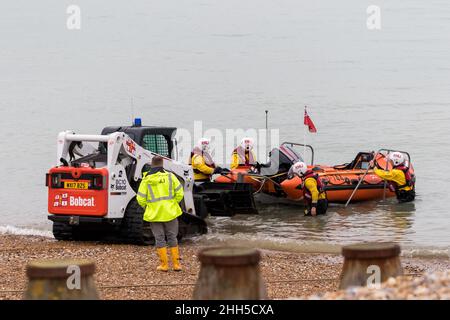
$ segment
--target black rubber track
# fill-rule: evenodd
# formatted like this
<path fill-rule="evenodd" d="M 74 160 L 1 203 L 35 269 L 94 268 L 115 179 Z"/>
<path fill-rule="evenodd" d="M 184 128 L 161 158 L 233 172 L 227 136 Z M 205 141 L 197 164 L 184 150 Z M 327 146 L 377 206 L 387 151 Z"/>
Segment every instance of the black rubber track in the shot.
<path fill-rule="evenodd" d="M 72 226 L 68 225 L 67 223 L 57 222 L 53 222 L 53 234 L 56 240 L 66 240 L 66 241 L 70 240 L 74 240 L 74 234 Z"/>
<path fill-rule="evenodd" d="M 124 218 L 122 222 L 120 233 L 123 240 L 128 243 L 142 245 L 154 245 L 154 238 L 150 228 L 150 224 L 144 221 L 143 218 L 144 210 L 138 203 L 136 199 L 130 200 L 130 202 L 125 212 Z"/>

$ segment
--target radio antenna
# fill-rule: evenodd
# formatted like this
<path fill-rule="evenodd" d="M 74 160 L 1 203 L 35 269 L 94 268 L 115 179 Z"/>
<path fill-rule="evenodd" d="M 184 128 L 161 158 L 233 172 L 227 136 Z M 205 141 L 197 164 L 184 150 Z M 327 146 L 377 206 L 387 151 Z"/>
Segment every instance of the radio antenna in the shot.
<path fill-rule="evenodd" d="M 133 125 L 134 121 L 134 106 L 133 97 L 131 97 L 131 106 L 130 104 L 131 109 L 132 123 Z"/>
<path fill-rule="evenodd" d="M 268 124 L 268 116 L 269 110 L 265 110 L 265 122 L 266 144 L 266 160 L 269 161 L 268 154 L 270 148 L 268 139 L 269 141 Z"/>

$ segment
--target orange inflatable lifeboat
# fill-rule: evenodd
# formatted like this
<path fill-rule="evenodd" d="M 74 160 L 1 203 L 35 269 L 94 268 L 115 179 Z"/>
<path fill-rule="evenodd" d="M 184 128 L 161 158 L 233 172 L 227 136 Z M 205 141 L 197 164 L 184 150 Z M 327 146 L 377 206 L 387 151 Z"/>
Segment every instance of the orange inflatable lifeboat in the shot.
<path fill-rule="evenodd" d="M 352 162 L 341 165 L 332 166 L 322 165 L 313 165 L 314 159 L 314 148 L 295 143 L 285 142 L 278 148 L 274 148 L 269 155 L 270 162 L 257 168 L 242 167 L 233 170 L 228 174 L 219 177 L 214 181 L 231 183 L 240 182 L 252 184 L 255 193 L 261 193 L 279 198 L 303 202 L 302 179 L 298 177 L 288 178 L 288 172 L 293 163 L 303 160 L 295 146 L 307 147 L 311 150 L 312 158 L 310 168 L 317 174 L 324 184 L 329 202 L 334 203 L 346 203 L 363 176 L 364 178 L 353 197 L 352 202 L 376 200 L 395 196 L 394 192 L 390 191 L 386 183 L 371 170 L 367 170 L 369 163 L 374 157 L 374 152 L 359 152 Z M 376 155 L 375 163 L 381 168 L 388 170 L 392 168 L 386 157 L 391 150 L 380 150 Z M 403 152 L 408 158 L 407 166 L 414 177 L 414 170 L 408 153 Z"/>

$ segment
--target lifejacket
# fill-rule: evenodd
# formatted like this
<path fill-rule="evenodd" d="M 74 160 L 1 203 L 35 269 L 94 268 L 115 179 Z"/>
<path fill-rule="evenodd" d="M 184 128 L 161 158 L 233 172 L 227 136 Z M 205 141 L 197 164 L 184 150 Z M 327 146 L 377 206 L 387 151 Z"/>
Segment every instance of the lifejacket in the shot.
<path fill-rule="evenodd" d="M 190 157 L 188 161 L 189 165 L 192 165 L 192 159 L 194 155 L 198 155 L 204 158 L 205 164 L 206 165 L 211 168 L 216 168 L 216 166 L 210 154 L 206 152 L 204 152 L 198 147 L 194 147 L 194 148 L 190 154 Z M 203 173 L 197 169 L 193 169 L 194 173 L 201 174 Z"/>
<path fill-rule="evenodd" d="M 238 155 L 239 159 L 239 166 L 248 166 L 252 165 L 256 163 L 256 160 L 252 151 L 250 150 L 248 153 L 248 158 L 246 157 L 246 153 L 245 149 L 241 146 L 239 146 L 233 150 L 233 154 L 235 153 Z"/>
<path fill-rule="evenodd" d="M 389 189 L 393 192 L 397 192 L 407 187 L 411 187 L 413 190 L 415 184 L 414 179 L 410 172 L 409 168 L 403 165 L 399 165 L 401 166 L 394 167 L 394 169 L 400 170 L 404 173 L 406 182 L 404 185 L 399 185 L 395 182 L 391 181 L 388 183 L 389 187 Z"/>
<path fill-rule="evenodd" d="M 312 202 L 312 195 L 308 188 L 307 189 L 305 184 L 306 180 L 310 178 L 314 178 L 316 181 L 319 194 L 321 194 L 325 191 L 324 186 L 321 180 L 319 179 L 319 175 L 315 173 L 311 170 L 308 170 L 303 177 L 303 192 L 304 198 L 306 203 L 309 204 Z"/>

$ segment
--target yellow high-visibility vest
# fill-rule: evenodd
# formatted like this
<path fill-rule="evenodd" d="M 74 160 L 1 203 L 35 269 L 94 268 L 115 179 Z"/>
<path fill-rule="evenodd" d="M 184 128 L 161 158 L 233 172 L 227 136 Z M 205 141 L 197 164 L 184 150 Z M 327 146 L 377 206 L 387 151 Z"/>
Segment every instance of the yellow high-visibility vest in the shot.
<path fill-rule="evenodd" d="M 167 222 L 179 217 L 182 213 L 179 203 L 183 198 L 184 194 L 183 187 L 177 178 L 173 173 L 162 171 L 164 172 L 158 172 L 146 175 L 141 182 L 137 195 L 137 200 L 140 206 L 145 209 L 143 220 L 150 222 Z"/>

